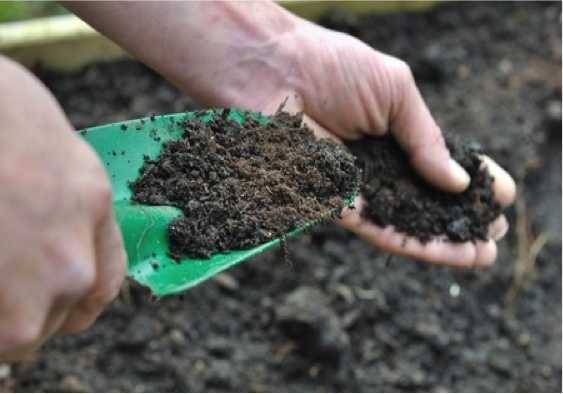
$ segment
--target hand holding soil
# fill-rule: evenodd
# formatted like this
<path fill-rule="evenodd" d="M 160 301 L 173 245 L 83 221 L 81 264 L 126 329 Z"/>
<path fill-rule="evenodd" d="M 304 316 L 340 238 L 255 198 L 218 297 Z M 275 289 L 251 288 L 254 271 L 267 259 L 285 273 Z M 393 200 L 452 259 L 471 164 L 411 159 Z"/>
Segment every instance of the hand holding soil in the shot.
<path fill-rule="evenodd" d="M 328 30 L 291 16 L 292 30 L 279 40 L 277 54 L 282 57 L 275 60 L 269 59 L 267 67 L 256 67 L 243 86 L 231 87 L 233 76 L 230 72 L 223 75 L 212 74 L 213 87 L 209 85 L 204 99 L 214 104 L 235 105 L 240 108 L 272 113 L 287 96 L 286 110 L 306 112 L 306 121 L 318 136 L 344 140 L 356 140 L 368 135 L 379 136 L 391 132 L 417 172 L 429 182 L 439 188 L 452 193 L 460 193 L 468 187 L 470 180 L 466 171 L 452 159 L 439 129 L 420 95 L 409 67 L 402 61 L 376 51 L 352 37 Z M 392 253 L 406 255 L 426 262 L 458 266 L 479 266 L 493 263 L 497 255 L 496 242 L 506 233 L 508 225 L 503 215 L 490 224 L 489 239 L 472 242 L 444 242 L 437 236 L 423 242 L 418 239 L 396 231 L 391 227 L 381 228 L 361 215 L 367 202 L 360 196 L 356 202 L 356 210 L 344 212 L 340 224 L 380 249 Z M 493 180 L 494 197 L 503 208 L 513 202 L 515 195 L 515 184 L 511 177 L 490 158 L 483 156 L 483 162 Z M 185 85 L 180 85 L 197 98 L 197 92 Z M 257 51 L 254 55 L 259 58 L 262 54 Z M 221 92 L 213 86 L 221 86 Z"/>
<path fill-rule="evenodd" d="M 298 87 L 293 104 L 295 109 L 304 108 L 310 116 L 310 121 L 319 135 L 331 134 L 343 139 L 357 139 L 365 135 L 379 136 L 391 132 L 417 172 L 432 184 L 446 191 L 458 193 L 466 189 L 469 182 L 468 174 L 452 159 L 439 129 L 429 112 L 415 84 L 414 79 L 407 65 L 399 60 L 375 51 L 359 41 L 343 34 L 325 31 L 314 25 L 308 25 L 304 30 L 301 40 L 303 73 L 302 85 Z M 390 253 L 402 254 L 428 262 L 459 266 L 487 265 L 493 263 L 497 253 L 495 241 L 506 233 L 507 223 L 503 215 L 490 225 L 490 240 L 460 243 L 443 242 L 437 236 L 424 244 L 419 240 L 394 231 L 393 227 L 380 227 L 361 216 L 366 202 L 361 196 L 357 201 L 357 210 L 345 212 L 340 224 L 375 246 Z M 483 158 L 493 179 L 495 199 L 503 206 L 509 205 L 515 198 L 515 184 L 511 177 L 491 159 Z"/>
<path fill-rule="evenodd" d="M 289 112 L 305 111 L 307 122 L 319 136 L 340 139 L 357 139 L 364 135 L 381 135 L 392 132 L 417 172 L 431 183 L 446 191 L 461 192 L 468 186 L 470 180 L 466 172 L 452 160 L 440 132 L 418 90 L 409 67 L 402 61 L 376 51 L 353 37 L 325 29 L 295 16 L 275 4 L 267 2 L 238 3 L 218 2 L 203 4 L 183 3 L 106 3 L 102 4 L 66 3 L 69 8 L 172 81 L 192 97 L 209 107 L 231 107 L 273 114 L 281 102 L 289 98 L 286 108 Z M 380 249 L 429 262 L 460 266 L 488 265 L 496 259 L 496 245 L 494 240 L 460 243 L 447 243 L 434 239 L 424 244 L 395 231 L 390 227 L 383 229 L 360 217 L 365 201 L 359 197 L 356 211 L 346 212 L 340 224 Z M 510 204 L 515 197 L 515 185 L 511 177 L 493 162 L 487 159 L 496 198 L 502 206 Z M 491 225 L 491 239 L 496 239 L 507 230 L 506 220 L 502 217 Z M 179 18 L 175 16 L 196 14 L 199 18 Z M 165 17 L 168 29 L 163 30 L 160 23 Z M 176 32 L 171 38 L 167 31 Z"/>
<path fill-rule="evenodd" d="M 341 139 L 355 139 L 371 135 L 380 136 L 391 132 L 415 170 L 430 183 L 448 192 L 459 193 L 467 188 L 469 181 L 467 173 L 452 159 L 439 129 L 429 112 L 416 86 L 408 66 L 399 60 L 375 51 L 359 41 L 340 33 L 326 32 L 311 24 L 302 39 L 303 55 L 308 59 L 302 61 L 304 78 L 293 103 L 295 109 L 305 108 L 316 131 L 320 135 L 331 133 Z M 375 246 L 390 253 L 402 254 L 432 263 L 460 266 L 488 265 L 494 262 L 497 253 L 495 240 L 503 236 L 507 229 L 506 219 L 502 215 L 490 225 L 489 240 L 459 243 L 444 242 L 436 236 L 424 244 L 418 239 L 395 231 L 393 227 L 380 227 L 361 216 L 367 201 L 360 196 L 357 201 L 357 210 L 345 212 L 340 224 Z M 503 206 L 509 205 L 515 197 L 515 184 L 511 177 L 491 159 L 485 157 L 484 162 L 494 180 L 493 185 L 495 198 Z M 337 70 L 333 75 L 324 70 Z M 350 74 L 355 78 L 350 81 Z"/>

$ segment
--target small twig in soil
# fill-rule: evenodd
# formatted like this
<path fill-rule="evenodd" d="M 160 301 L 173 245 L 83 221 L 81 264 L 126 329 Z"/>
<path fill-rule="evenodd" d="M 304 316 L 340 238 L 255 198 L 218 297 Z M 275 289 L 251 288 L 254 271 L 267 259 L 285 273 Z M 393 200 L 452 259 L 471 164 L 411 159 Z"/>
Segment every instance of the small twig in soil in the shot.
<path fill-rule="evenodd" d="M 289 353 L 290 353 L 298 347 L 295 343 L 296 342 L 289 341 L 287 342 L 281 346 L 274 357 L 277 362 L 282 362 Z"/>
<path fill-rule="evenodd" d="M 255 393 L 261 393 L 274 392 L 274 390 L 267 387 L 261 384 L 257 383 L 252 383 L 248 386 L 250 387 L 250 392 Z"/>
<path fill-rule="evenodd" d="M 279 106 L 276 112 L 276 114 L 278 114 L 284 111 L 285 105 L 286 105 L 289 98 L 289 96 L 286 96 L 284 100 Z"/>
<path fill-rule="evenodd" d="M 131 305 L 133 300 L 132 301 L 132 297 L 130 288 L 130 284 L 128 280 L 125 280 L 121 286 L 120 288 L 120 292 L 119 293 L 121 298 L 126 305 Z"/>
<path fill-rule="evenodd" d="M 309 376 L 313 378 L 317 377 L 322 368 L 322 365 L 318 363 L 316 363 L 312 365 L 309 370 Z"/>
<path fill-rule="evenodd" d="M 547 237 L 543 232 L 534 238 L 531 228 L 531 223 L 529 219 L 523 197 L 519 195 L 514 203 L 516 215 L 516 230 L 517 243 L 516 258 L 514 264 L 514 273 L 511 285 L 507 291 L 506 296 L 507 302 L 512 302 L 516 297 L 521 286 L 525 279 L 530 277 L 533 273 L 537 257 L 547 242 Z"/>
<path fill-rule="evenodd" d="M 390 265 L 392 261 L 394 255 L 392 254 L 388 254 L 388 255 L 385 260 L 384 263 L 384 268 L 388 268 Z"/>
<path fill-rule="evenodd" d="M 287 243 L 287 238 L 284 234 L 280 239 L 280 247 L 282 258 L 286 266 L 290 268 L 292 267 L 292 264 L 289 255 L 289 251 Z"/>

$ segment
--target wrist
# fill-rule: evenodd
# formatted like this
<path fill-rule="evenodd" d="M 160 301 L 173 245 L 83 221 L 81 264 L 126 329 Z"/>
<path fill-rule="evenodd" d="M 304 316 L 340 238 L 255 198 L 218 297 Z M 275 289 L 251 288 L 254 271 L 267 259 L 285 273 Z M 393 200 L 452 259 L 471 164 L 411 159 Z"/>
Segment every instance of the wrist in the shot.
<path fill-rule="evenodd" d="M 298 26 L 306 22 L 272 2 L 264 1 L 242 2 L 205 1 L 193 2 L 90 2 L 63 2 L 71 10 L 136 57 L 153 68 L 201 103 L 207 105 L 226 105 L 249 109 L 260 109 L 260 103 L 269 95 L 274 94 L 275 88 L 288 87 L 299 77 L 299 48 L 296 37 Z"/>
<path fill-rule="evenodd" d="M 212 6 L 200 9 L 203 22 L 198 24 L 207 32 L 203 37 L 197 60 L 189 61 L 189 67 L 175 70 L 176 75 L 168 75 L 179 87 L 200 102 L 209 105 L 237 106 L 246 109 L 260 109 L 259 103 L 252 100 L 248 95 L 268 96 L 267 91 L 277 88 L 296 86 L 300 75 L 299 66 L 300 50 L 297 35 L 300 26 L 304 21 L 275 4 L 270 2 L 213 2 Z"/>

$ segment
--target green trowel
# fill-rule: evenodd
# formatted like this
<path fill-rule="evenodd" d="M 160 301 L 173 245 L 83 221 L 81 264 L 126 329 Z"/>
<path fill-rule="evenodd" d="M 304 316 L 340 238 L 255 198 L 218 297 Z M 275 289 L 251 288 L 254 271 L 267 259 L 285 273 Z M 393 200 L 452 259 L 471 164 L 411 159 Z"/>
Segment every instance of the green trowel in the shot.
<path fill-rule="evenodd" d="M 247 250 L 239 250 L 224 254 L 217 254 L 208 259 L 187 258 L 180 261 L 172 260 L 168 254 L 169 247 L 167 230 L 169 223 L 183 213 L 175 207 L 142 205 L 131 202 L 132 191 L 128 183 L 139 177 L 145 156 L 154 159 L 160 154 L 163 142 L 180 138 L 184 132 L 183 122 L 190 118 L 199 117 L 203 122 L 211 120 L 216 110 L 183 113 L 145 118 L 91 128 L 80 131 L 81 135 L 98 153 L 104 164 L 112 185 L 116 218 L 120 226 L 128 259 L 127 276 L 150 288 L 155 297 L 173 294 L 183 291 L 252 256 L 278 243 L 280 238 Z M 242 123 L 249 117 L 266 124 L 270 118 L 259 114 L 245 111 L 229 110 L 228 117 Z M 289 235 L 293 235 L 304 228 L 293 231 Z"/>

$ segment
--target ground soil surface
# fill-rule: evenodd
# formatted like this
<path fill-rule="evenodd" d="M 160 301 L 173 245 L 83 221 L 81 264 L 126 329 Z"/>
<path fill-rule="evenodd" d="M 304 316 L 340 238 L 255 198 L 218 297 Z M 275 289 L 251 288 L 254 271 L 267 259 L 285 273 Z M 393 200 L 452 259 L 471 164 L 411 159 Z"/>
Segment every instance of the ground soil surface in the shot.
<path fill-rule="evenodd" d="M 359 18 L 337 12 L 324 17 L 324 23 L 350 33 L 385 52 L 405 59 L 412 67 L 422 93 L 443 130 L 480 141 L 487 151 L 513 174 L 521 191 L 517 203 L 507 213 L 512 229 L 500 245 L 498 263 L 486 270 L 461 270 L 427 265 L 398 257 L 387 267 L 385 255 L 332 224 L 290 240 L 292 266 L 284 264 L 277 250 L 268 251 L 187 292 L 184 296 L 151 301 L 148 292 L 132 282 L 90 330 L 79 335 L 59 338 L 47 344 L 37 356 L 11 367 L 0 366 L 0 390 L 31 391 L 342 391 L 561 391 L 561 3 L 471 3 L 448 3 L 429 13 Z M 155 113 L 164 114 L 197 108 L 195 104 L 151 71 L 133 60 L 103 65 L 92 65 L 72 77 L 41 70 L 36 71 L 60 100 L 76 129 Z"/>

